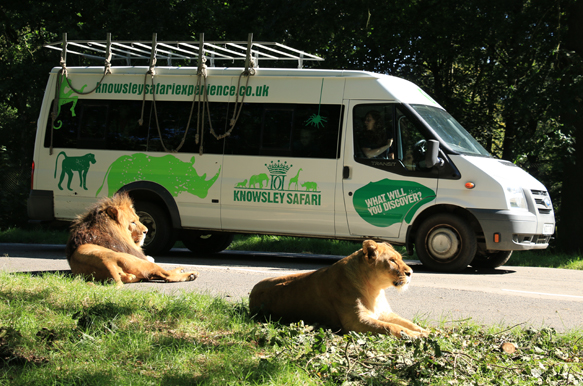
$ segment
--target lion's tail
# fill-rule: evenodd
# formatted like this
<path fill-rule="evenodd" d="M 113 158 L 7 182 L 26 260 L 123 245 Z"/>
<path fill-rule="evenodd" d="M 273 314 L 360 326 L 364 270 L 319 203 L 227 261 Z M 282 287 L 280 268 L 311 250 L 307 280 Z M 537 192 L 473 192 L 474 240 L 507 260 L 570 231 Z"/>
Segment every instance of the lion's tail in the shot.
<path fill-rule="evenodd" d="M 56 179 L 58 165 L 58 161 L 59 157 L 61 154 L 64 155 L 65 158 L 67 158 L 66 152 L 62 151 L 57 155 L 56 159 L 55 166 L 54 178 Z"/>
<path fill-rule="evenodd" d="M 97 197 L 104 186 L 107 178 L 114 163 L 112 163 L 107 170 L 104 176 L 104 178 L 102 184 L 98 189 L 96 193 L 96 197 Z"/>

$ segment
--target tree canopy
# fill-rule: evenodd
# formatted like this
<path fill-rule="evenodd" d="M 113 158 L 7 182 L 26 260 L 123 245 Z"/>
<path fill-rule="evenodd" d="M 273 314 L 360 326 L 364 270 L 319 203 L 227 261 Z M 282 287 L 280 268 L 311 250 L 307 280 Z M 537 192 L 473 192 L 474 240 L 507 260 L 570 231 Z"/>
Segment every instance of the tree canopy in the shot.
<path fill-rule="evenodd" d="M 30 168 L 37 119 L 49 70 L 58 64 L 58 54 L 42 48 L 43 44 L 60 39 L 62 33 L 67 32 L 70 39 L 103 39 L 109 31 L 115 39 L 149 40 L 155 31 L 161 40 L 196 40 L 201 32 L 210 40 L 245 40 L 250 31 L 256 40 L 281 42 L 324 57 L 324 68 L 365 70 L 399 76 L 417 83 L 464 125 L 492 154 L 521 166 L 545 184 L 550 191 L 559 221 L 557 246 L 573 251 L 583 249 L 581 238 L 576 236 L 577 220 L 583 217 L 583 205 L 578 197 L 583 188 L 582 174 L 576 167 L 583 165 L 583 126 L 581 110 L 583 93 L 582 0 L 496 0 L 486 1 L 423 0 L 374 2 L 367 0 L 224 1 L 146 0 L 139 2 L 124 0 L 90 0 L 37 1 L 25 0 L 0 4 L 1 29 L 0 42 L 0 164 L 16 171 L 20 181 Z M 0 215 L 0 226 L 14 225 L 23 219 L 28 186 L 22 182 L 12 197 L 4 193 L 0 197 L 4 205 L 14 200 Z"/>

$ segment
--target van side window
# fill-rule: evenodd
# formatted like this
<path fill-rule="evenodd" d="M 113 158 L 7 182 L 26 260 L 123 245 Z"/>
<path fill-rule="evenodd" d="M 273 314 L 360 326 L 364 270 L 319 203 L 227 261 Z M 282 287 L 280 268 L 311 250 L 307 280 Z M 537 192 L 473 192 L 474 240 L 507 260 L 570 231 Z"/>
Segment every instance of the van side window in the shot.
<path fill-rule="evenodd" d="M 356 106 L 353 110 L 354 148 L 354 154 L 356 159 L 394 159 L 395 155 L 393 125 L 393 112 L 394 108 L 393 104 L 362 104 Z"/>
<path fill-rule="evenodd" d="M 204 153 L 219 154 L 285 156 L 336 159 L 339 155 L 339 137 L 342 121 L 342 107 L 338 105 L 280 104 L 244 103 L 235 127 L 227 138 L 218 140 L 210 133 L 209 116 L 215 133 L 218 137 L 228 130 L 234 104 L 211 102 L 207 110 L 199 112 L 196 105 L 190 117 L 192 102 L 158 101 L 155 105 L 149 100 L 144 105 L 138 100 L 100 100 L 78 99 L 75 105 L 64 104 L 55 123 L 55 129 L 51 129 L 52 121 L 49 114 L 44 145 L 50 148 L 52 131 L 52 143 L 55 148 L 101 149 L 112 150 L 164 152 L 164 147 L 170 151 L 177 149 L 184 139 L 180 153 L 198 153 L 200 145 L 196 143 L 197 125 Z M 138 121 L 143 115 L 143 125 L 139 125 Z M 201 121 L 197 122 L 197 114 L 201 115 Z"/>
<path fill-rule="evenodd" d="M 425 146 L 425 137 L 411 120 L 397 107 L 396 112 L 397 140 L 396 145 L 397 155 L 398 159 L 402 162 L 406 169 L 411 171 L 422 170 L 427 170 L 424 168 Z"/>
<path fill-rule="evenodd" d="M 243 106 L 235 127 L 227 138 L 225 138 L 225 154 L 240 155 L 259 155 L 261 143 L 261 132 L 263 113 L 263 104 L 257 104 L 245 103 Z M 233 112 L 230 112 L 229 119 L 231 118 Z"/>
<path fill-rule="evenodd" d="M 338 140 L 341 126 L 342 110 L 340 105 L 275 104 L 245 104 L 235 127 L 230 136 L 226 138 L 225 149 L 225 154 L 242 155 L 262 155 L 294 157 L 325 158 L 334 159 L 339 156 L 339 144 Z"/>
<path fill-rule="evenodd" d="M 163 152 L 164 150 L 156 122 L 156 116 L 166 149 L 173 150 L 182 142 L 190 114 L 192 102 L 173 102 L 165 101 L 156 103 L 156 112 L 152 101 L 147 101 L 144 106 L 143 123 L 141 127 L 138 122 L 142 114 L 142 101 L 114 100 L 100 100 L 78 99 L 75 105 L 63 104 L 55 123 L 55 129 L 51 129 L 52 121 L 49 114 L 44 146 L 50 148 L 52 131 L 53 147 L 60 148 L 97 149 L 114 150 Z M 180 152 L 199 152 L 199 147 L 195 139 L 197 131 L 197 110 L 195 106 L 186 137 Z M 226 122 L 227 111 L 224 110 L 225 104 L 215 103 L 209 107 L 215 132 L 219 135 L 223 133 Z M 223 140 L 218 140 L 209 133 L 208 115 L 205 111 L 205 121 L 204 152 L 219 154 L 223 152 Z"/>
<path fill-rule="evenodd" d="M 230 118 L 227 104 L 223 103 L 211 102 L 209 104 L 208 111 L 205 109 L 203 117 L 202 106 L 198 123 L 197 121 L 197 106 L 195 105 L 185 143 L 179 152 L 198 153 L 200 148 L 201 140 L 203 144 L 203 153 L 212 154 L 223 154 L 224 139 L 218 139 L 210 133 L 211 124 L 216 136 L 220 136 L 227 130 L 228 122 Z M 196 143 L 197 129 L 200 138 L 199 143 Z M 183 136 L 185 125 L 181 132 Z M 209 125 L 209 113 L 211 123 Z"/>
<path fill-rule="evenodd" d="M 99 103 L 94 104 L 84 104 L 81 110 L 81 116 L 78 134 L 78 145 L 84 148 L 91 149 L 97 149 L 101 148 L 105 145 L 107 129 L 107 118 L 109 110 L 107 104 Z"/>
<path fill-rule="evenodd" d="M 261 141 L 261 149 L 272 150 L 278 149 L 282 152 L 291 151 L 291 137 L 294 119 L 294 109 L 292 108 L 285 109 L 275 108 L 265 108 L 263 113 Z"/>
<path fill-rule="evenodd" d="M 120 103 L 113 103 L 110 114 L 105 148 L 112 150 L 139 150 L 143 151 L 147 148 L 148 134 L 148 129 L 146 125 L 140 126 L 136 118 L 137 114 L 141 114 L 141 103 L 134 101 L 124 101 Z M 145 109 L 145 116 L 148 117 L 148 110 Z"/>

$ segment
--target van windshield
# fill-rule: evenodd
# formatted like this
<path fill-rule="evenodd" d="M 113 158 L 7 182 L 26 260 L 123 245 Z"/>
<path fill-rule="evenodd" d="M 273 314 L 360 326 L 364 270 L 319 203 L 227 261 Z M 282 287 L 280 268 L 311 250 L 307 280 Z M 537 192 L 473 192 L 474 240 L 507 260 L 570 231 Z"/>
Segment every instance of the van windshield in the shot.
<path fill-rule="evenodd" d="M 450 114 L 443 110 L 438 108 L 424 105 L 410 105 L 451 149 L 462 154 L 484 156 L 490 156 L 489 152 L 472 137 Z"/>

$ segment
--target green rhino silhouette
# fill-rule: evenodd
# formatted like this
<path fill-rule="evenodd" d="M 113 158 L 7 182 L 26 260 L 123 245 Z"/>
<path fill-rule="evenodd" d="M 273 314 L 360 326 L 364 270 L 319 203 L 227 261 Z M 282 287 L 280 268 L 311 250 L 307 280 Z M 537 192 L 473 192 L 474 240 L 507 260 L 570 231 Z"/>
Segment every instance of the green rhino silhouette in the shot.
<path fill-rule="evenodd" d="M 160 157 L 151 156 L 141 153 L 129 155 L 125 155 L 120 157 L 111 164 L 106 173 L 102 184 L 96 193 L 97 197 L 107 181 L 108 189 L 108 195 L 111 196 L 117 192 L 121 187 L 136 181 L 150 181 L 158 183 L 164 187 L 175 197 L 182 192 L 187 192 L 204 199 L 208 194 L 208 191 L 216 181 L 220 174 L 221 167 L 211 179 L 206 180 L 206 173 L 201 176 L 198 175 L 194 167 L 195 161 L 194 155 L 189 162 L 184 162 L 172 155 L 167 155 Z"/>

